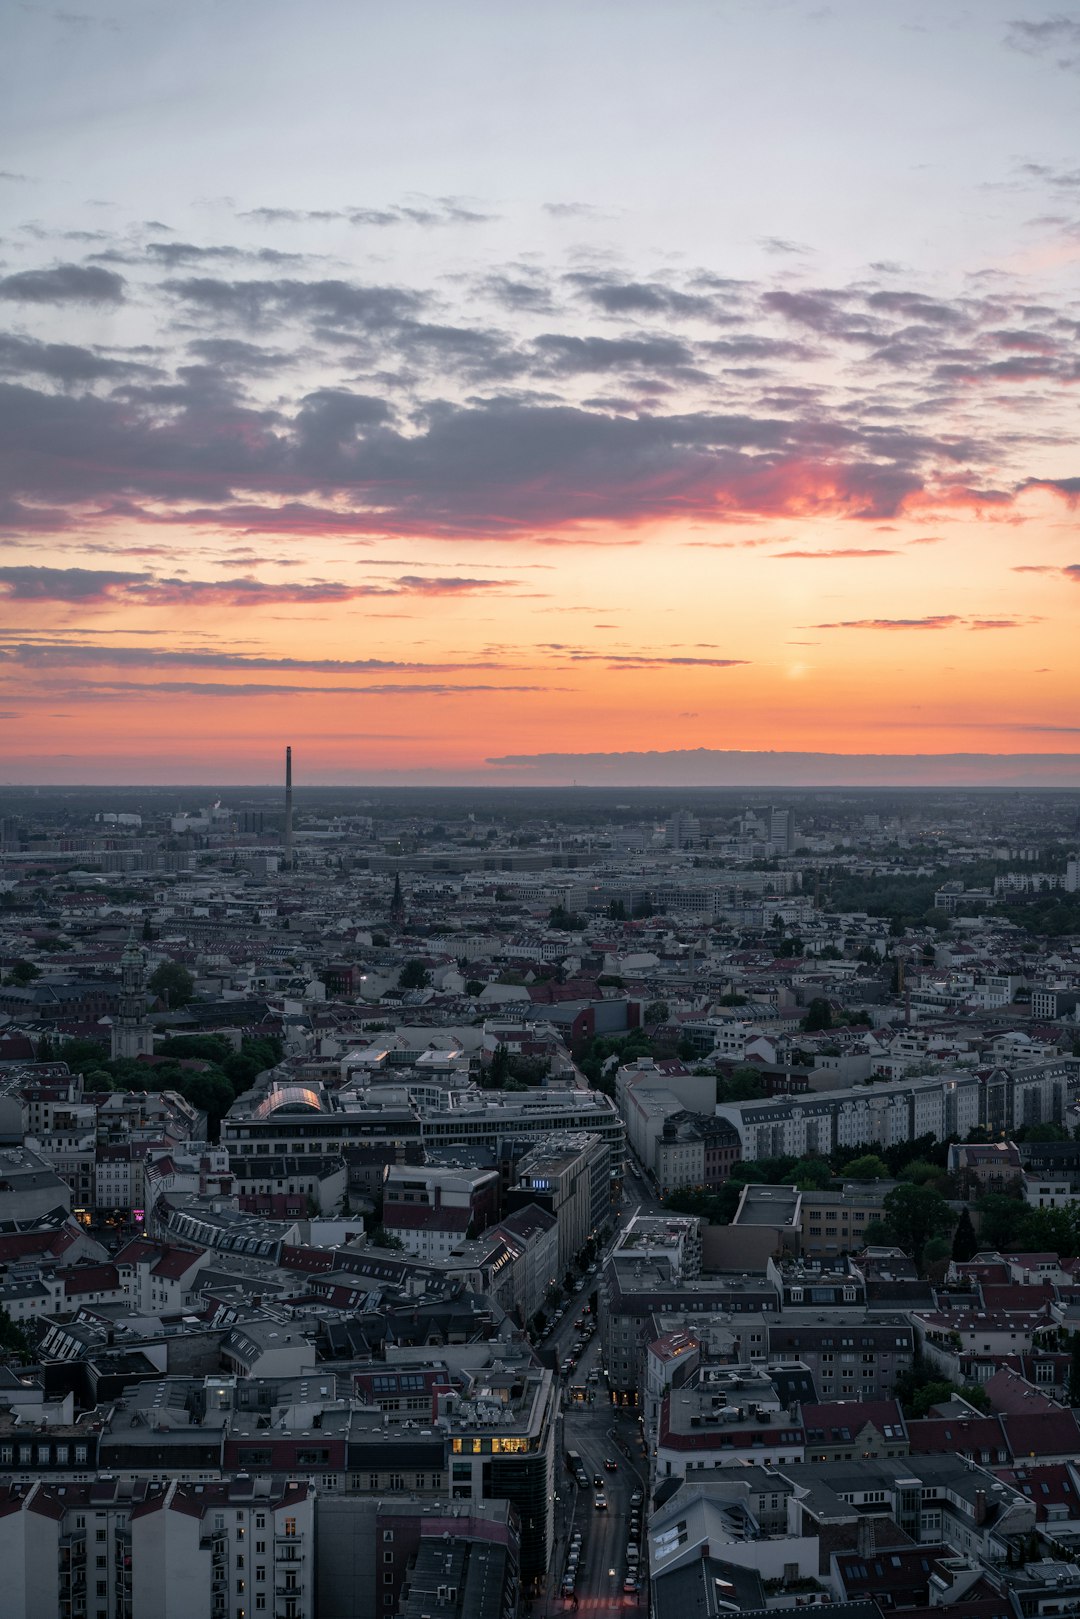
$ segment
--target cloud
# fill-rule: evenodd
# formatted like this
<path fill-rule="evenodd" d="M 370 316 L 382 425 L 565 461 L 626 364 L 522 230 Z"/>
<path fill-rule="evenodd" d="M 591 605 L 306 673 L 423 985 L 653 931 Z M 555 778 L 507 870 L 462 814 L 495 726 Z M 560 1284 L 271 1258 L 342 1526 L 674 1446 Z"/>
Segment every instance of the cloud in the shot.
<path fill-rule="evenodd" d="M 871 558 L 900 555 L 899 551 L 892 549 L 857 547 L 848 547 L 813 551 L 801 550 L 791 550 L 772 554 L 772 560 L 819 560 L 832 559 Z"/>
<path fill-rule="evenodd" d="M 534 340 L 534 348 L 553 371 L 579 373 L 641 367 L 682 370 L 691 368 L 692 352 L 686 345 L 672 338 L 632 337 L 620 340 L 592 337 L 587 338 L 544 333 Z"/>
<path fill-rule="evenodd" d="M 896 631 L 921 630 L 940 630 L 958 626 L 965 622 L 957 615 L 940 614 L 908 619 L 875 618 L 817 623 L 806 627 L 819 630 L 836 629 L 862 629 Z"/>
<path fill-rule="evenodd" d="M 398 324 L 405 316 L 421 309 L 423 297 L 405 288 L 384 286 L 364 286 L 338 279 L 304 281 L 291 278 L 232 280 L 206 276 L 166 280 L 162 285 L 174 298 L 206 314 L 254 325 L 270 318 L 303 318 L 326 321 L 343 328 L 358 330 L 382 330 Z"/>
<path fill-rule="evenodd" d="M 1006 42 L 1009 47 L 1025 54 L 1035 56 L 1049 55 L 1058 67 L 1066 71 L 1080 71 L 1080 20 L 1057 12 L 1039 21 L 1017 20 L 1010 22 Z"/>
<path fill-rule="evenodd" d="M 758 239 L 759 245 L 767 252 L 774 255 L 785 255 L 804 256 L 810 253 L 811 249 L 807 245 L 784 238 L 773 236 L 767 236 Z"/>
<path fill-rule="evenodd" d="M 615 276 L 591 272 L 570 272 L 563 280 L 591 305 L 609 315 L 715 319 L 722 312 L 715 299 L 701 294 L 689 294 L 659 282 L 625 281 Z M 739 285 L 731 282 L 732 289 Z"/>
<path fill-rule="evenodd" d="M 118 304 L 124 301 L 124 277 L 96 266 L 65 264 L 49 269 L 20 271 L 0 278 L 0 298 L 35 304 Z"/>
<path fill-rule="evenodd" d="M 991 754 L 979 753 L 842 755 L 838 753 L 722 750 L 703 748 L 605 753 L 526 753 L 489 757 L 486 762 L 504 778 L 547 783 L 575 782 L 590 785 L 735 786 L 758 788 L 766 786 L 1011 786 L 1080 786 L 1080 754 Z"/>
<path fill-rule="evenodd" d="M 146 244 L 144 251 L 148 258 L 170 269 L 185 265 L 230 261 L 245 261 L 258 264 L 276 265 L 302 262 L 305 256 L 300 253 L 276 250 L 271 248 L 249 249 L 226 245 L 202 246 L 185 242 L 170 242 L 154 241 Z"/>
<path fill-rule="evenodd" d="M 8 333 L 0 333 L 0 375 L 40 375 L 65 386 L 159 374 L 155 368 L 141 363 L 116 359 L 98 350 L 67 343 L 52 343 Z"/>
<path fill-rule="evenodd" d="M 263 225 L 343 222 L 353 226 L 382 228 L 404 225 L 435 227 L 484 224 L 497 219 L 497 215 L 450 197 L 442 197 L 383 207 L 348 206 L 340 209 L 308 210 L 283 207 L 260 207 L 240 213 L 237 217 Z"/>
<path fill-rule="evenodd" d="M 152 607 L 241 607 L 288 604 L 297 605 L 344 602 L 365 598 L 404 597 L 455 597 L 510 589 L 517 581 L 451 576 L 403 576 L 385 583 L 348 584 L 336 581 L 268 583 L 247 577 L 211 581 L 157 577 L 147 573 L 16 565 L 0 567 L 0 593 L 12 600 L 76 603 L 119 603 Z"/>
<path fill-rule="evenodd" d="M 1042 488 L 1061 496 L 1070 507 L 1075 507 L 1080 500 L 1080 476 L 1056 479 L 1029 478 L 1020 485 L 1021 490 Z"/>
<path fill-rule="evenodd" d="M 69 641 L 54 641 L 47 644 L 13 640 L 0 643 L 0 669 L 5 664 L 26 668 L 101 666 L 109 667 L 138 666 L 148 669 L 181 667 L 245 671 L 290 671 L 346 675 L 369 673 L 421 674 L 446 673 L 469 673 L 476 670 L 513 667 L 497 660 L 470 660 L 466 663 L 385 660 L 380 658 L 328 659 L 266 656 L 180 647 L 165 649 L 136 646 L 106 646 Z"/>
<path fill-rule="evenodd" d="M 818 623 L 807 627 L 819 630 L 834 629 L 883 630 L 887 631 L 936 630 L 959 628 L 976 631 L 1021 628 L 1035 621 L 1028 618 L 1007 617 L 1003 618 L 969 617 L 952 614 L 940 614 L 908 619 L 871 618 Z"/>
<path fill-rule="evenodd" d="M 387 696 L 448 696 L 461 693 L 490 692 L 535 693 L 562 689 L 543 685 L 439 682 L 386 682 L 357 685 L 321 685 L 243 682 L 232 683 L 201 681 L 106 681 L 98 682 L 81 680 L 75 690 L 65 685 L 22 694 L 27 701 L 53 702 L 61 689 L 65 700 L 78 703 L 124 701 L 139 697 L 171 697 L 182 696 L 243 701 L 263 697 L 312 696 L 331 698 L 342 695 Z"/>
<path fill-rule="evenodd" d="M 594 218 L 603 218 L 608 217 L 602 210 L 588 203 L 576 202 L 546 202 L 541 205 L 543 210 L 554 218 L 565 219 Z"/>

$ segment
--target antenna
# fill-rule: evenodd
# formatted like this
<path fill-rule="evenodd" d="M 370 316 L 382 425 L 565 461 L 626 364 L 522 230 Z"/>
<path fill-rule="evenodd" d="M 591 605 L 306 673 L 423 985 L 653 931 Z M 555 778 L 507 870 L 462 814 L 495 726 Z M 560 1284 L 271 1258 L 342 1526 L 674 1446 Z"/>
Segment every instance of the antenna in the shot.
<path fill-rule="evenodd" d="M 292 870 L 294 863 L 293 840 L 292 756 L 292 747 L 287 745 L 285 763 L 285 827 L 284 852 L 286 870 Z"/>

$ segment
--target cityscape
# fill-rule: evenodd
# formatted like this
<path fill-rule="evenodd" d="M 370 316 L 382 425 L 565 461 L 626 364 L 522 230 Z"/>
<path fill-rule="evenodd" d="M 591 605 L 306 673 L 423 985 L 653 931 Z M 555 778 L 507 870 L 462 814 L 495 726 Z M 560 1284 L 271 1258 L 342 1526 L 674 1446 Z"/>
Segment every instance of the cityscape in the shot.
<path fill-rule="evenodd" d="M 1076 154 L 1080 10 L 1037 0 L 185 0 L 81 0 L 78 9 L 9 5 L 0 33 L 0 1619 L 807 1619 L 1080 1619 L 1080 462 L 1080 174 Z"/>
<path fill-rule="evenodd" d="M 0 1323 L 3 1334 L 0 1530 L 13 1613 L 312 1616 L 677 1613 L 698 1600 L 777 1612 L 805 1604 L 1040 1613 L 1073 1575 L 1080 1386 L 1080 811 L 1072 793 L 799 792 L 749 802 L 736 792 L 461 791 L 307 788 L 301 744 L 282 747 L 280 787 L 218 796 L 158 789 L 11 789 L 0 833 Z"/>

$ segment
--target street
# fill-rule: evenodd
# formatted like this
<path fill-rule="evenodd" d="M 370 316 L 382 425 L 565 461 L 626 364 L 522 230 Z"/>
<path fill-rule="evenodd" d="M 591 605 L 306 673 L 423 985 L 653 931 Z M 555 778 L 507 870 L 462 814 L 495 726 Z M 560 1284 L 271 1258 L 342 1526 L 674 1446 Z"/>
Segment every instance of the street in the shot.
<path fill-rule="evenodd" d="M 632 1494 L 641 1491 L 640 1524 L 645 1523 L 647 1471 L 641 1452 L 637 1413 L 612 1407 L 605 1378 L 589 1383 L 589 1374 L 600 1369 L 600 1338 L 595 1332 L 563 1383 L 562 1441 L 556 1463 L 556 1539 L 546 1590 L 531 1606 L 536 1619 L 576 1613 L 595 1615 L 644 1615 L 649 1610 L 646 1590 L 623 1591 L 627 1575 L 638 1575 L 643 1587 L 647 1570 L 627 1559 Z M 574 1324 L 578 1319 L 596 1325 L 596 1316 L 583 1314 L 600 1280 L 598 1270 L 571 1299 L 560 1322 L 544 1342 L 556 1350 L 560 1365 L 581 1332 Z M 636 1214 L 663 1214 L 663 1207 L 641 1181 L 628 1174 L 615 1233 Z M 561 1593 L 573 1536 L 578 1531 L 583 1535 L 573 1600 Z M 580 1454 L 589 1486 L 582 1490 L 565 1464 L 567 1450 Z M 594 1477 L 601 1477 L 608 1507 L 596 1509 Z M 614 1243 L 614 1236 L 605 1246 L 598 1260 L 599 1267 Z M 586 1391 L 584 1400 L 571 1398 L 571 1390 Z M 606 1471 L 604 1463 L 614 1459 L 616 1471 Z M 640 1530 L 633 1541 L 641 1553 Z"/>

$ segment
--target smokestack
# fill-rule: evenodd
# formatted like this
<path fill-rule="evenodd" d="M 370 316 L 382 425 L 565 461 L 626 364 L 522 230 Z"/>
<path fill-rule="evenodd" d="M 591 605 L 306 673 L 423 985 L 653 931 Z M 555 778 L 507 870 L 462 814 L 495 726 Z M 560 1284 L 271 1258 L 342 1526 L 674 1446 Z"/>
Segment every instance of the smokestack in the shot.
<path fill-rule="evenodd" d="M 287 745 L 285 768 L 285 848 L 284 852 L 286 869 L 291 870 L 294 864 L 293 843 L 293 810 L 292 787 L 292 747 Z"/>

